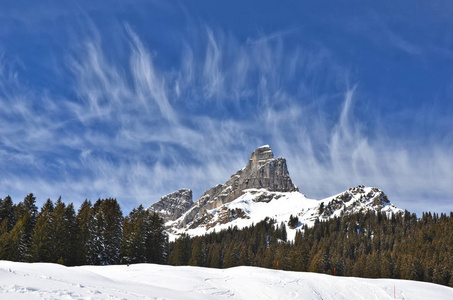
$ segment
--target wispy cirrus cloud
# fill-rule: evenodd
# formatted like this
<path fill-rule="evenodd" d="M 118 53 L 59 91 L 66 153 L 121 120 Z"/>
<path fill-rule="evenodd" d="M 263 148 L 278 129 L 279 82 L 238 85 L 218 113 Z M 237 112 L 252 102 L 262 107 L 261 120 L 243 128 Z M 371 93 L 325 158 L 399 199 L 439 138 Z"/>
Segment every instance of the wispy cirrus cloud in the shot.
<path fill-rule="evenodd" d="M 354 102 L 360 101 L 357 95 L 357 87 L 345 92 L 341 112 L 333 126 L 325 114 L 316 117 L 309 111 L 299 110 L 299 123 L 287 122 L 285 118 L 275 111 L 268 112 L 272 119 L 281 120 L 280 122 L 275 122 L 272 130 L 276 133 L 273 137 L 279 153 L 284 152 L 288 159 L 290 172 L 303 193 L 313 197 L 322 198 L 359 184 L 378 187 L 384 190 L 392 201 L 399 206 L 419 213 L 428 209 L 438 211 L 451 211 L 451 204 L 448 196 L 451 192 L 451 187 L 448 182 L 452 177 L 453 158 L 451 142 L 437 141 L 433 144 L 423 144 L 424 139 L 407 141 L 392 137 L 390 132 L 372 132 L 362 123 L 363 119 L 354 111 Z M 373 116 L 366 115 L 367 121 Z M 284 134 L 291 131 L 290 136 Z"/>
<path fill-rule="evenodd" d="M 426 145 L 422 137 L 411 145 L 387 132 L 367 124 L 380 122 L 378 115 L 373 114 L 373 99 L 366 99 L 361 92 L 360 82 L 351 86 L 351 71 L 336 60 L 327 47 L 308 45 L 287 46 L 285 39 L 296 29 L 252 37 L 243 41 L 218 29 L 201 24 L 200 35 L 182 41 L 180 64 L 167 69 L 158 60 L 164 53 L 155 53 L 132 28 L 126 25 L 119 38 L 126 46 L 126 59 L 112 56 L 101 34 L 93 27 L 93 33 L 75 47 L 68 61 L 66 70 L 72 86 L 72 97 L 27 90 L 27 86 L 5 66 L 0 67 L 0 109 L 5 113 L 0 116 L 1 167 L 5 174 L 0 180 L 1 192 L 22 195 L 33 192 L 44 198 L 62 196 L 70 201 L 81 202 L 84 198 L 117 197 L 127 210 L 141 203 L 148 205 L 175 189 L 185 187 L 194 189 L 196 197 L 214 184 L 225 182 L 231 174 L 245 165 L 251 152 L 261 144 L 270 144 L 276 154 L 287 157 L 291 175 L 303 193 L 310 197 L 322 198 L 359 184 L 381 187 L 398 206 L 416 211 L 424 210 L 426 202 L 414 203 L 414 199 L 422 199 L 428 193 L 433 201 L 432 209 L 443 211 L 451 209 L 451 204 L 444 200 L 452 191 L 448 179 L 453 177 L 452 145 L 448 140 Z M 17 88 L 7 88 L 11 81 Z M 365 101 L 369 106 L 357 106 Z"/>

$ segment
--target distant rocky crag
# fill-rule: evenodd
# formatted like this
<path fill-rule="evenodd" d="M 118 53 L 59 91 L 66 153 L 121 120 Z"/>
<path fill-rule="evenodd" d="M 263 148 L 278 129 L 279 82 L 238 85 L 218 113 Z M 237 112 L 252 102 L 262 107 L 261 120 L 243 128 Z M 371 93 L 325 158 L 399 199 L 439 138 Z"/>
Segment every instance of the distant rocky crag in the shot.
<path fill-rule="evenodd" d="M 326 202 L 321 202 L 319 209 L 319 216 L 324 219 L 329 218 L 336 213 L 349 214 L 360 212 L 374 211 L 389 212 L 397 212 L 401 210 L 393 205 L 382 190 L 374 187 L 367 187 L 360 185 L 350 189 L 334 197 Z"/>
<path fill-rule="evenodd" d="M 275 159 L 272 149 L 267 145 L 258 148 L 252 153 L 246 167 L 238 171 L 224 184 L 219 184 L 206 191 L 194 204 L 192 208 L 186 213 L 176 226 L 180 228 L 188 226 L 192 228 L 197 227 L 199 223 L 203 222 L 207 210 L 213 209 L 230 202 L 241 196 L 246 189 L 265 189 L 269 191 L 282 192 L 287 192 L 298 191 L 298 187 L 293 184 L 288 171 L 285 158 L 280 157 Z"/>
<path fill-rule="evenodd" d="M 256 220 L 256 213 L 251 207 L 257 207 L 253 203 L 261 203 L 258 215 L 263 218 L 263 211 L 269 217 L 276 217 L 287 223 L 291 218 L 296 218 L 297 222 L 293 229 L 306 225 L 311 226 L 316 222 L 355 213 L 372 211 L 390 214 L 402 212 L 402 210 L 393 205 L 382 191 L 377 188 L 360 185 L 336 195 L 322 200 L 307 199 L 304 195 L 300 194 L 297 187 L 293 184 L 288 171 L 285 158 L 275 158 L 271 149 L 268 145 L 256 148 L 251 155 L 245 167 L 239 170 L 223 184 L 218 184 L 207 190 L 196 202 L 192 202 L 192 190 L 182 189 L 165 196 L 158 202 L 152 205 L 150 209 L 156 212 L 164 219 L 167 232 L 173 236 L 177 236 L 185 232 L 196 235 L 222 226 L 236 221 L 249 219 L 251 224 Z M 278 203 L 279 215 L 274 211 Z M 302 202 L 293 202 L 297 199 Z"/>
<path fill-rule="evenodd" d="M 247 165 L 242 169 L 238 171 L 224 184 L 219 184 L 209 189 L 194 203 L 189 206 L 188 194 L 180 191 L 190 191 L 188 190 L 180 190 L 163 197 L 150 208 L 158 213 L 166 221 L 173 221 L 185 214 L 183 218 L 176 223 L 176 227 L 185 227 L 189 225 L 195 226 L 200 221 L 207 210 L 213 209 L 230 202 L 241 196 L 246 189 L 264 189 L 275 192 L 289 192 L 298 191 L 298 188 L 293 183 L 289 175 L 285 158 L 275 158 L 270 146 L 266 145 L 256 149 L 251 155 Z"/>
<path fill-rule="evenodd" d="M 243 191 L 247 189 L 265 189 L 269 191 L 286 192 L 298 191 L 298 188 L 293 184 L 288 172 L 285 158 L 280 157 L 274 160 L 273 150 L 267 145 L 258 148 L 252 153 L 246 167 L 238 171 L 224 184 L 219 184 L 206 191 L 195 204 L 206 209 L 213 209 L 230 202 L 242 195 Z"/>
<path fill-rule="evenodd" d="M 177 219 L 182 216 L 185 212 L 191 208 L 193 204 L 193 200 L 192 191 L 189 189 L 181 189 L 174 192 L 164 196 L 157 202 L 152 205 L 149 209 L 156 212 L 162 219 L 163 217 L 164 222 L 173 221 Z"/>

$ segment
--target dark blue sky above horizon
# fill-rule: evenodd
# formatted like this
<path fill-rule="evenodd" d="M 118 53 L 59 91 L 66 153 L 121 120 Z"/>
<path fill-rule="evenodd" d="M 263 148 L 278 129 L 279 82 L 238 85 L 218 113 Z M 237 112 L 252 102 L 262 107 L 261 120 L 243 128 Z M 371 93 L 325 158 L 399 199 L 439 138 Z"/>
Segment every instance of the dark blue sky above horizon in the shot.
<path fill-rule="evenodd" d="M 180 188 L 193 188 L 195 200 L 212 185 L 225 182 L 236 170 L 245 166 L 251 151 L 264 144 L 269 144 L 276 155 L 286 157 L 292 179 L 307 197 L 321 199 L 359 184 L 380 187 L 397 206 L 418 213 L 425 211 L 449 212 L 453 210 L 453 6 L 449 1 L 403 1 L 379 3 L 364 1 L 143 1 L 22 1 L 0 3 L 0 198 L 10 194 L 17 203 L 29 192 L 36 194 L 39 203 L 62 196 L 63 201 L 78 205 L 85 199 L 116 197 L 126 212 L 140 204 L 148 206 L 164 195 Z"/>

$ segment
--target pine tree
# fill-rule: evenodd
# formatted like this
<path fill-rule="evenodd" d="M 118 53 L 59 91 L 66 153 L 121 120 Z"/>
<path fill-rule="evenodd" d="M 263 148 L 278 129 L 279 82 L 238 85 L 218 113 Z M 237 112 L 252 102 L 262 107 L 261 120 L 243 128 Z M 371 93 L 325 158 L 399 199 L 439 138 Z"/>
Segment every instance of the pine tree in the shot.
<path fill-rule="evenodd" d="M 297 216 L 290 215 L 289 221 L 288 222 L 288 226 L 292 229 L 296 228 L 298 226 L 299 220 Z"/>
<path fill-rule="evenodd" d="M 264 253 L 264 259 L 263 257 L 262 267 L 269 268 L 276 268 L 276 265 L 274 265 L 274 258 L 275 248 L 274 250 L 275 245 L 270 245 L 269 248 L 266 249 Z"/>
<path fill-rule="evenodd" d="M 229 268 L 233 267 L 237 265 L 238 258 L 238 254 L 237 249 L 234 243 L 232 242 L 231 242 L 224 252 L 224 259 L 223 268 Z"/>
<path fill-rule="evenodd" d="M 52 212 L 50 214 L 50 222 L 51 226 L 50 235 L 52 254 L 51 262 L 59 262 L 65 265 L 76 265 L 78 261 L 77 260 L 78 249 L 77 248 L 79 244 L 78 239 L 78 232 L 74 208 L 72 203 L 67 206 L 62 202 L 61 197 L 59 197 Z"/>
<path fill-rule="evenodd" d="M 191 257 L 188 262 L 188 265 L 195 266 L 205 266 L 205 259 L 203 251 L 203 245 L 201 239 L 194 239 L 193 243 L 192 244 L 192 253 Z"/>
<path fill-rule="evenodd" d="M 163 221 L 155 212 L 146 211 L 146 227 L 147 229 L 145 238 L 146 250 L 146 257 L 148 262 L 153 263 L 157 263 L 161 264 L 167 262 L 168 252 L 168 237 L 164 230 Z M 188 254 L 186 265 L 191 255 Z"/>
<path fill-rule="evenodd" d="M 80 207 L 77 213 L 75 221 L 78 229 L 77 232 L 77 238 L 76 238 L 78 242 L 74 250 L 75 258 L 75 264 L 78 265 L 89 264 L 88 253 L 88 245 L 91 238 L 90 226 L 92 217 L 90 212 L 92 205 L 89 200 L 85 199 L 85 200 Z"/>
<path fill-rule="evenodd" d="M 148 228 L 147 221 L 147 217 L 148 213 L 144 210 L 141 204 L 137 209 L 133 209 L 128 216 L 124 218 L 123 223 L 123 235 L 121 255 L 121 259 L 123 263 L 142 263 L 147 262 L 147 257 L 146 240 Z"/>
<path fill-rule="evenodd" d="M 110 198 L 104 200 L 101 205 L 100 210 L 98 213 L 99 227 L 100 231 L 99 233 L 102 237 L 103 242 L 100 262 L 103 265 L 115 264 L 120 262 L 120 253 L 122 241 L 122 233 L 123 235 L 122 225 L 123 219 L 122 212 L 119 205 L 115 199 Z"/>
<path fill-rule="evenodd" d="M 39 213 L 37 217 L 37 221 L 34 227 L 33 233 L 31 237 L 30 254 L 30 261 L 45 262 L 52 262 L 53 260 L 54 250 L 52 246 L 52 242 L 53 242 L 51 233 L 56 224 L 52 224 L 51 215 L 54 209 L 53 203 L 49 198 L 44 204 Z"/>
<path fill-rule="evenodd" d="M 0 198 L 0 224 L 4 222 L 5 222 L 6 227 L 6 231 L 10 231 L 14 226 L 16 222 L 16 218 L 15 214 L 16 206 L 14 205 L 12 200 L 10 196 L 6 196 L 2 201 Z"/>
<path fill-rule="evenodd" d="M 392 278 L 392 268 L 391 255 L 389 251 L 387 251 L 382 253 L 381 252 L 380 262 L 380 266 L 378 266 L 380 269 L 380 278 Z"/>
<path fill-rule="evenodd" d="M 208 266 L 212 268 L 220 268 L 222 267 L 222 263 L 221 248 L 219 244 L 215 244 L 209 252 L 208 262 Z"/>
<path fill-rule="evenodd" d="M 33 259 L 30 252 L 31 238 L 36 223 L 37 215 L 36 199 L 32 193 L 31 193 L 25 197 L 23 202 L 20 202 L 16 207 L 16 220 L 21 220 L 23 224 L 23 235 L 21 234 L 21 248 L 23 252 L 20 261 L 32 261 Z"/>
<path fill-rule="evenodd" d="M 358 258 L 354 264 L 353 273 L 352 275 L 356 277 L 364 277 L 367 265 L 367 257 L 365 254 L 361 254 Z"/>
<path fill-rule="evenodd" d="M 0 238 L 0 257 L 4 260 L 16 261 L 20 262 L 25 260 L 25 253 L 27 246 L 25 238 L 25 234 L 28 215 L 26 215 L 19 219 L 11 231 L 3 234 Z"/>
<path fill-rule="evenodd" d="M 378 255 L 379 254 L 375 252 L 370 255 L 366 255 L 366 261 L 364 273 L 364 277 L 371 278 L 379 278 L 381 274 L 380 265 L 380 260 Z"/>
<path fill-rule="evenodd" d="M 278 265 L 278 269 L 285 270 L 291 270 L 293 262 L 290 258 L 289 248 L 287 244 L 285 243 L 279 243 L 281 244 L 277 245 L 274 257 L 274 261 L 273 265 L 277 268 L 277 263 Z"/>
<path fill-rule="evenodd" d="M 182 234 L 175 242 L 173 246 L 173 250 L 169 256 L 169 260 L 170 264 L 178 266 L 181 265 L 187 265 L 189 260 L 191 256 L 191 241 L 190 237 L 186 234 Z"/>
<path fill-rule="evenodd" d="M 66 206 L 65 212 L 66 228 L 66 233 L 65 237 L 66 243 L 65 252 L 66 250 L 64 264 L 69 266 L 73 266 L 77 265 L 77 251 L 75 251 L 80 243 L 79 238 L 78 240 L 79 234 L 79 228 L 76 221 L 76 215 L 74 206 L 71 202 L 70 204 Z"/>
<path fill-rule="evenodd" d="M 101 210 L 101 206 L 104 200 L 98 199 L 90 209 L 89 212 L 89 217 L 87 221 L 86 228 L 87 240 L 85 245 L 85 249 L 86 263 L 92 265 L 100 265 L 104 263 L 105 245 L 104 235 L 105 225 L 104 216 Z"/>
<path fill-rule="evenodd" d="M 61 200 L 61 196 L 57 201 L 53 213 L 51 214 L 52 230 L 51 236 L 52 234 L 53 258 L 52 262 L 57 262 L 60 258 L 65 264 L 65 258 L 68 252 L 72 250 L 68 248 L 70 242 L 67 235 L 70 235 L 68 223 L 66 217 L 66 208 L 65 204 Z"/>
<path fill-rule="evenodd" d="M 238 264 L 236 265 L 243 266 L 247 266 L 251 265 L 248 248 L 247 248 L 245 243 L 240 243 L 239 247 Z M 250 251 L 251 253 L 251 248 Z"/>

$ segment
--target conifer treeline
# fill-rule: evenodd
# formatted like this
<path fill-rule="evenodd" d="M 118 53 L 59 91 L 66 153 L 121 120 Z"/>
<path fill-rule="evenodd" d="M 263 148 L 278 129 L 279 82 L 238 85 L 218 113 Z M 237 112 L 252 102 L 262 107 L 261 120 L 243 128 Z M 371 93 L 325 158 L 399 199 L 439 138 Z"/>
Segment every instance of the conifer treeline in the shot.
<path fill-rule="evenodd" d="M 0 201 L 0 259 L 31 262 L 58 262 L 66 265 L 136 263 L 145 262 L 178 265 L 189 265 L 220 268 L 225 268 L 243 265 L 274 268 L 297 271 L 305 271 L 331 274 L 335 272 L 337 276 L 351 276 L 375 278 L 393 278 L 425 281 L 453 286 L 453 215 L 424 213 L 419 220 L 415 214 L 405 213 L 388 216 L 382 213 L 359 213 L 316 223 L 312 228 L 305 227 L 297 232 L 294 242 L 287 242 L 286 223 L 276 224 L 271 218 L 240 230 L 233 228 L 193 238 L 183 235 L 170 245 L 159 216 L 144 209 L 141 205 L 124 218 L 119 205 L 115 199 L 99 199 L 93 204 L 86 199 L 76 213 L 72 204 L 66 205 L 59 199 L 54 203 L 48 199 L 38 213 L 33 194 L 29 194 L 23 201 L 15 205 L 9 196 Z M 293 226 L 295 221 L 293 217 L 287 224 Z"/>
<path fill-rule="evenodd" d="M 241 230 L 233 228 L 199 237 L 190 238 L 184 235 L 170 245 L 169 263 L 175 265 L 190 265 L 223 268 L 244 265 L 274 268 L 278 265 L 279 269 L 334 274 L 334 269 L 337 276 L 350 276 L 374 278 L 394 278 L 424 281 L 453 286 L 453 215 L 424 213 L 421 219 L 417 219 L 416 214 L 405 213 L 389 216 L 382 213 L 359 213 L 316 223 L 312 228 L 305 227 L 303 231 L 297 232 L 294 242 L 286 242 L 286 224 L 275 224 L 269 219 Z"/>
<path fill-rule="evenodd" d="M 29 194 L 23 201 L 15 205 L 9 196 L 4 199 L 0 199 L 0 259 L 15 261 L 36 262 L 56 262 L 71 266 L 87 264 L 94 265 L 101 265 L 139 262 L 166 263 L 168 250 L 168 237 L 164 231 L 162 219 L 156 214 L 146 210 L 140 205 L 137 209 L 133 209 L 128 216 L 124 217 L 118 202 L 114 199 L 99 199 L 93 205 L 90 201 L 85 200 L 76 214 L 73 204 L 66 205 L 59 198 L 54 204 L 49 198 L 39 211 L 35 204 L 36 200 L 33 194 Z"/>

